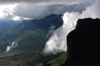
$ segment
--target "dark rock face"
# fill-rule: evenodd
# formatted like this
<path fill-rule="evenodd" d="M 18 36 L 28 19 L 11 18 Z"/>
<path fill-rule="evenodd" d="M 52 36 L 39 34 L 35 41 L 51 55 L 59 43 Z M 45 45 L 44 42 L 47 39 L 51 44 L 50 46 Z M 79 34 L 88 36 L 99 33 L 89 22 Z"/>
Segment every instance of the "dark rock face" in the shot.
<path fill-rule="evenodd" d="M 69 66 L 100 66 L 100 19 L 92 19 L 88 18 L 86 19 L 79 19 L 77 23 L 76 29 L 69 33 L 69 34 L 67 37 L 68 44 L 67 42 L 68 50 L 68 58 L 65 64 L 61 66 L 66 66 L 64 65 Z"/>

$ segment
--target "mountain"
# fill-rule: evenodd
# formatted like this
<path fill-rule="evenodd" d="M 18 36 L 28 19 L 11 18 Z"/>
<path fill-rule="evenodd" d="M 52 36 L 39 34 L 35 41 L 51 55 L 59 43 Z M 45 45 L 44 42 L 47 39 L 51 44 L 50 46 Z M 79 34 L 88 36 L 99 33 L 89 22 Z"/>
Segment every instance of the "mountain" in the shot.
<path fill-rule="evenodd" d="M 0 40 L 0 45 L 2 45 L 0 48 L 0 49 L 4 49 L 2 50 L 6 49 L 6 46 L 9 45 L 9 42 L 12 42 L 18 39 L 20 39 L 19 42 L 19 43 L 24 44 L 25 43 L 24 40 L 27 41 L 24 39 L 28 39 L 26 40 L 31 42 L 32 40 L 32 39 L 37 41 L 35 42 L 37 42 L 43 39 L 44 41 L 43 37 L 46 38 L 46 34 L 48 33 L 49 28 L 53 25 L 56 27 L 53 29 L 56 29 L 62 25 L 63 23 L 62 19 L 62 15 L 57 15 L 53 14 L 49 16 L 48 16 L 43 19 L 37 20 L 24 20 L 22 23 L 11 28 L 7 31 L 5 31 L 2 35 L 1 33 Z M 24 43 L 22 43 L 23 40 Z M 4 44 L 4 48 L 3 46 Z"/>
<path fill-rule="evenodd" d="M 41 62 L 41 57 L 39 55 L 40 53 L 43 49 L 45 45 L 45 43 L 49 38 L 51 36 L 47 36 L 48 33 L 50 29 L 50 27 L 54 26 L 55 27 L 51 30 L 55 29 L 54 30 L 58 28 L 63 24 L 62 16 L 61 14 L 59 15 L 53 14 L 49 16 L 48 16 L 43 19 L 38 19 L 40 20 L 35 19 L 33 20 L 25 20 L 21 23 L 9 29 L 1 34 L 0 35 L 0 53 L 1 51 L 0 56 L 0 66 L 32 66 L 37 64 Z M 56 58 L 56 56 L 51 58 L 50 59 Z"/>
<path fill-rule="evenodd" d="M 1 33 L 12 27 L 21 23 L 21 21 L 19 21 L 7 20 L 0 19 L 0 33 Z"/>
<path fill-rule="evenodd" d="M 68 43 L 67 42 L 68 50 L 68 58 L 65 64 L 61 66 L 100 66 L 100 51 L 99 53 L 100 49 L 100 43 L 99 45 L 100 41 L 100 19 L 95 19 L 87 18 L 85 19 L 79 19 L 77 23 L 76 29 L 69 33 L 68 37 L 67 35 Z"/>

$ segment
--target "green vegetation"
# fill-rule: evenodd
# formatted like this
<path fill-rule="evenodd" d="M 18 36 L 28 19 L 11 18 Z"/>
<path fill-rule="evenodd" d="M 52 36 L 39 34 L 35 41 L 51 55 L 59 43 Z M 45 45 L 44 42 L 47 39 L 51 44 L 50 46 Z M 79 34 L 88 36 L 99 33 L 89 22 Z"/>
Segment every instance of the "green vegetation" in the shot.
<path fill-rule="evenodd" d="M 63 53 L 61 56 L 53 60 L 48 62 L 48 64 L 50 64 L 52 66 L 58 66 L 65 63 L 65 62 L 67 58 L 67 53 Z"/>
<path fill-rule="evenodd" d="M 52 16 L 45 18 L 47 19 L 35 20 L 23 21 L 22 23 L 13 27 L 1 34 L 0 35 L 0 66 L 32 66 L 36 65 L 41 66 L 42 65 L 41 62 L 42 60 L 39 54 L 40 54 L 43 49 L 45 45 L 45 42 L 49 39 L 50 35 L 49 37 L 46 36 L 48 32 L 48 31 L 52 24 L 56 25 L 55 26 L 55 30 L 56 29 L 60 26 L 62 25 L 61 16 L 56 17 L 58 18 L 54 17 L 57 15 L 53 15 Z M 49 64 L 54 65 L 61 65 L 59 64 L 58 64 L 58 60 L 60 60 L 63 62 L 61 64 L 64 63 L 65 60 L 63 61 L 62 60 L 66 58 L 62 58 L 67 56 L 63 56 L 66 54 L 57 54 L 59 55 L 55 55 L 44 57 L 45 62 L 48 66 Z M 14 41 L 16 41 L 19 40 L 18 42 L 18 46 L 16 48 L 12 48 L 11 51 L 7 52 L 6 51 L 7 46 L 12 45 L 10 44 Z M 53 18 L 51 17 L 53 16 Z M 40 65 L 39 64 L 40 62 Z"/>
<path fill-rule="evenodd" d="M 67 53 L 65 53 L 67 52 L 63 53 L 58 57 L 52 60 L 51 60 L 46 63 L 46 66 L 59 66 L 63 64 L 64 64 L 67 59 Z M 44 66 L 44 64 L 42 63 L 40 63 L 38 64 L 34 66 Z"/>
<path fill-rule="evenodd" d="M 9 30 L 5 32 L 1 35 L 0 36 L 0 47 L 1 51 L 0 56 L 0 66 L 32 66 L 36 64 L 40 63 L 40 57 L 38 56 L 41 51 L 42 50 L 44 46 L 46 41 L 47 41 L 48 37 L 46 35 L 47 31 L 40 28 L 37 29 L 36 27 L 37 26 L 33 27 L 35 25 L 33 25 L 30 26 L 31 23 L 32 24 L 32 22 L 29 22 L 30 23 L 29 25 L 25 25 L 28 23 L 27 21 L 27 23 L 23 23 L 14 27 Z M 13 43 L 12 42 L 17 40 L 19 39 L 18 46 L 9 52 L 7 53 L 5 53 L 5 51 L 7 47 L 8 45 L 9 47 L 9 43 Z M 29 29 L 29 27 L 32 28 L 27 30 L 27 26 Z M 34 29 L 35 27 L 36 29 Z"/>

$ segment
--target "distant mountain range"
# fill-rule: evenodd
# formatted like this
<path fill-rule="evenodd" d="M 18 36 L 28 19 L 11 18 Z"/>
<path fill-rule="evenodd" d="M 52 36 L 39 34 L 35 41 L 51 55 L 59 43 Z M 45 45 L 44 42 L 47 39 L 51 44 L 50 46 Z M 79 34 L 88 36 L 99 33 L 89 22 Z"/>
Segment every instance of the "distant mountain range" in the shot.
<path fill-rule="evenodd" d="M 0 33 L 1 33 L 7 30 L 12 27 L 21 23 L 23 21 L 19 21 L 7 20 L 9 21 L 0 19 Z"/>
<path fill-rule="evenodd" d="M 38 57 L 40 52 L 42 51 L 45 45 L 46 41 L 49 39 L 50 36 L 48 37 L 48 36 L 46 36 L 48 34 L 50 27 L 52 27 L 52 26 L 56 26 L 54 27 L 54 30 L 58 28 L 63 24 L 62 15 L 60 14 L 60 15 L 52 14 L 52 15 L 46 17 L 44 19 L 39 19 L 38 21 L 36 18 L 35 20 L 25 20 L 21 23 L 17 25 L 14 24 L 12 23 L 11 24 L 9 23 L 4 24 L 3 22 L 2 24 L 4 24 L 6 26 L 7 25 L 8 27 L 9 27 L 9 29 L 6 29 L 6 30 L 4 29 L 5 31 L 0 34 L 0 51 L 1 53 L 0 53 L 0 58 L 1 59 L 0 62 L 3 61 L 3 63 L 0 63 L 0 66 L 3 66 L 4 65 L 4 66 L 11 66 L 12 65 L 12 66 L 32 66 L 38 63 L 38 62 L 40 62 L 40 58 Z M 11 26 L 11 28 L 9 27 L 10 25 L 13 24 L 13 27 Z M 6 65 L 6 62 L 9 62 L 9 64 L 8 65 Z M 10 61 L 6 60 L 9 59 Z M 8 26 L 8 24 L 10 24 L 9 26 Z M 8 52 L 5 54 L 5 52 Z M 2 54 L 4 55 L 2 56 Z M 14 61 L 12 62 L 12 61 Z M 2 26 L 1 26 L 2 27 Z M 20 63 L 19 62 L 20 62 Z"/>
<path fill-rule="evenodd" d="M 42 35 L 41 39 L 44 37 L 47 37 L 45 35 L 47 34 L 48 30 L 51 26 L 52 25 L 56 26 L 55 27 L 54 29 L 56 29 L 62 25 L 63 24 L 62 15 L 57 15 L 53 14 L 49 16 L 48 16 L 43 19 L 37 20 L 24 20 L 22 23 L 15 26 L 14 25 L 13 23 L 12 23 L 14 27 L 13 27 L 1 34 L 0 39 L 0 45 L 3 45 L 1 46 L 0 47 L 0 49 L 3 49 L 3 52 L 5 50 L 7 45 L 9 45 L 9 42 L 12 42 L 16 40 L 17 39 L 21 39 L 19 41 L 19 45 L 20 43 L 23 44 L 25 46 L 24 44 L 26 43 L 21 43 L 23 38 L 23 41 L 25 39 L 29 39 L 30 37 L 31 35 L 31 37 L 34 36 L 35 41 L 38 37 L 40 39 L 41 34 Z M 10 24 L 10 25 L 7 27 L 11 27 L 10 26 L 12 24 L 9 23 L 7 23 L 4 25 Z M 42 40 L 37 40 L 37 41 L 41 41 Z M 31 39 L 30 39 L 30 40 L 34 41 Z M 34 43 L 33 41 L 32 45 Z M 4 24 L 3 22 L 2 24 Z M 28 42 L 27 44 L 29 44 Z M 4 48 L 3 46 L 4 44 Z M 37 35 L 38 34 L 40 35 Z"/>

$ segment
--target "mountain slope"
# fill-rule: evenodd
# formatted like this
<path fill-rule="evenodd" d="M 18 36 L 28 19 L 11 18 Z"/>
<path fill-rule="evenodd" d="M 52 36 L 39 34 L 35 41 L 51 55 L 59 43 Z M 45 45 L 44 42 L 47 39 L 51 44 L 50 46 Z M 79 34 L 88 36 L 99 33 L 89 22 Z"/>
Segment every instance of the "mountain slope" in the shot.
<path fill-rule="evenodd" d="M 46 41 L 47 41 L 50 36 L 48 38 L 47 34 L 50 27 L 52 27 L 52 25 L 56 27 L 53 29 L 56 29 L 62 25 L 63 23 L 62 19 L 62 15 L 57 15 L 53 14 L 49 16 L 48 16 L 43 19 L 37 20 L 24 20 L 22 23 L 11 28 L 0 35 L 0 53 L 1 51 L 0 56 L 1 54 L 0 61 L 0 66 L 32 66 L 37 64 L 41 62 L 41 60 L 39 54 L 43 49 Z M 6 54 L 5 52 L 6 50 Z M 2 56 L 3 55 L 5 56 Z"/>
<path fill-rule="evenodd" d="M 63 24 L 62 17 L 61 19 L 62 15 L 57 15 L 53 14 L 49 16 L 44 18 L 45 19 L 36 20 L 22 21 L 24 22 L 14 27 L 3 33 L 0 37 L 0 45 L 2 45 L 2 47 L 1 46 L 0 49 L 2 48 L 4 50 L 5 48 L 6 50 L 7 43 L 9 46 L 9 42 L 12 42 L 18 39 L 20 39 L 19 42 L 19 43 L 24 44 L 26 43 L 24 41 L 24 40 L 28 42 L 29 40 L 32 44 L 31 40 L 32 41 L 33 38 L 34 42 L 32 43 L 36 42 L 35 43 L 42 40 L 42 39 L 45 40 L 42 38 L 46 38 L 46 33 L 47 35 L 48 29 L 51 27 L 52 23 L 55 27 L 55 29 L 56 29 L 62 25 Z M 22 39 L 23 41 L 24 43 L 22 43 Z M 4 48 L 3 46 L 4 44 Z M 26 39 L 28 40 L 25 40 Z"/>
<path fill-rule="evenodd" d="M 1 33 L 12 27 L 21 23 L 21 21 L 19 21 L 7 20 L 9 21 L 0 19 L 0 33 Z"/>

